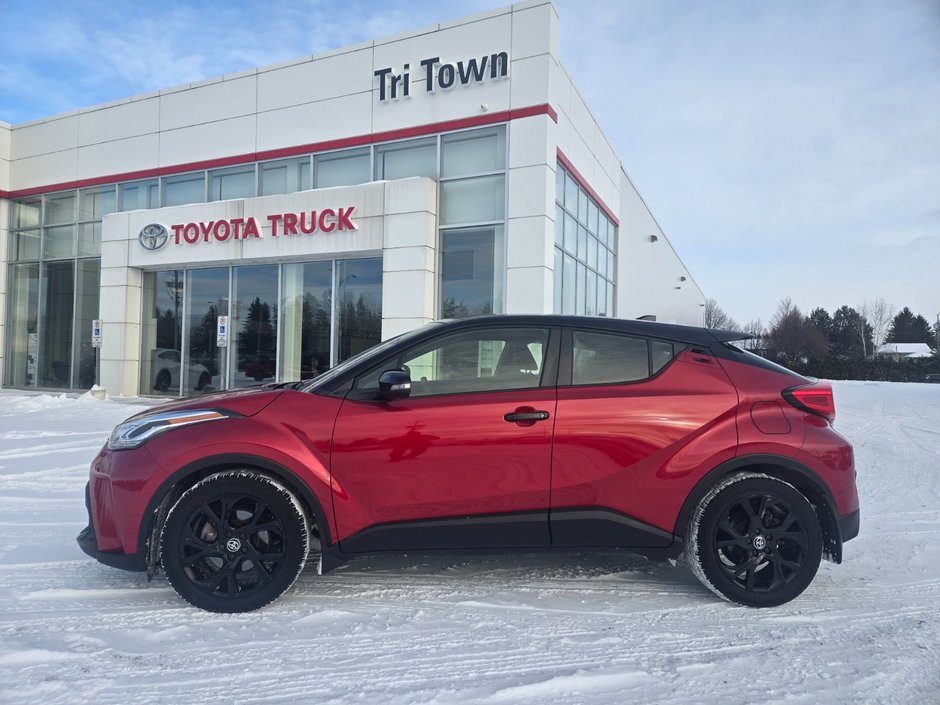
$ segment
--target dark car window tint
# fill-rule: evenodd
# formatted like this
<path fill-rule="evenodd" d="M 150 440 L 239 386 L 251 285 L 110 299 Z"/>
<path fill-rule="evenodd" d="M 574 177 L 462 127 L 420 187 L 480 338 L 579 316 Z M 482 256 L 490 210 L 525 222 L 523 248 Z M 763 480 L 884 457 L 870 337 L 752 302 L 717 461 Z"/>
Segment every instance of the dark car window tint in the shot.
<path fill-rule="evenodd" d="M 652 340 L 650 343 L 650 351 L 652 367 L 652 374 L 656 374 L 672 360 L 675 355 L 674 344 L 664 341 Z"/>
<path fill-rule="evenodd" d="M 411 397 L 445 394 L 532 388 L 539 386 L 547 348 L 548 330 L 520 328 L 516 329 L 487 329 L 466 331 L 435 340 L 405 352 L 402 357 L 402 366 L 409 371 L 412 381 Z"/>
<path fill-rule="evenodd" d="M 649 353 L 646 340 L 613 334 L 574 332 L 572 381 L 573 385 L 587 385 L 635 381 L 650 377 Z"/>

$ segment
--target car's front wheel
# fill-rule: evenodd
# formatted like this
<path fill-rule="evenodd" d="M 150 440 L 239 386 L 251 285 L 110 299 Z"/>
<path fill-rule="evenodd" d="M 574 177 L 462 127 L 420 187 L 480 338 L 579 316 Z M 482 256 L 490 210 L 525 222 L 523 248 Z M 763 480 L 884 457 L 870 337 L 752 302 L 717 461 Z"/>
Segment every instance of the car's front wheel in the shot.
<path fill-rule="evenodd" d="M 225 471 L 207 477 L 182 494 L 169 512 L 161 534 L 160 545 L 161 563 L 171 585 L 181 597 L 197 607 L 214 612 L 244 612 L 257 609 L 275 600 L 292 585 L 302 570 L 307 556 L 308 528 L 303 509 L 295 496 L 286 488 L 275 480 L 248 470 Z"/>
<path fill-rule="evenodd" d="M 764 474 L 741 473 L 722 480 L 703 497 L 692 517 L 686 534 L 685 556 L 694 573 L 703 584 L 724 599 L 753 607 L 776 606 L 792 600 L 804 591 L 816 574 L 822 555 L 822 532 L 816 512 L 805 496 L 788 483 Z"/>

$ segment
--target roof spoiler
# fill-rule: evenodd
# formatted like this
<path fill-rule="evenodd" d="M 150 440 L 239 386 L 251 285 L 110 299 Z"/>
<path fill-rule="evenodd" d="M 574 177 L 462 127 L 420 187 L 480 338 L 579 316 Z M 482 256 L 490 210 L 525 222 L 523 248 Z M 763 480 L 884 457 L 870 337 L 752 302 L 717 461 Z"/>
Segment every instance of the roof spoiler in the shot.
<path fill-rule="evenodd" d="M 734 331 L 715 329 L 706 329 L 718 342 L 725 343 L 744 340 L 754 339 L 756 337 L 749 333 Z"/>

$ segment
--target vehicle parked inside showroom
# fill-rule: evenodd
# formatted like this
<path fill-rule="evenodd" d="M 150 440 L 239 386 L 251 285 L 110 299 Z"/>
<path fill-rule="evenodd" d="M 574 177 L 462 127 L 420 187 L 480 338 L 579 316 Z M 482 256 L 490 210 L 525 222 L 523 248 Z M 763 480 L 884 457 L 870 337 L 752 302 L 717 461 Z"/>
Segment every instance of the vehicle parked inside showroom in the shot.
<path fill-rule="evenodd" d="M 152 351 L 152 356 L 153 390 L 162 393 L 172 389 L 179 390 L 181 382 L 182 366 L 181 354 L 179 350 L 167 348 L 157 348 Z M 210 384 L 211 378 L 209 371 L 205 365 L 193 361 L 188 367 L 187 374 L 187 387 L 193 391 L 202 391 Z"/>
<path fill-rule="evenodd" d="M 732 345 L 741 334 L 653 322 L 567 316 L 503 316 L 433 323 L 375 346 L 307 382 L 273 385 L 176 401 L 139 413 L 118 426 L 92 464 L 86 500 L 91 522 L 78 538 L 81 548 L 105 564 L 154 574 L 162 567 L 174 589 L 188 602 L 214 612 L 243 612 L 271 603 L 294 583 L 310 555 L 324 573 L 358 556 L 391 551 L 505 551 L 625 549 L 657 560 L 684 556 L 693 573 L 718 596 L 749 606 L 775 606 L 799 596 L 813 579 L 822 557 L 839 564 L 844 543 L 858 534 L 859 511 L 852 446 L 832 427 L 835 411 L 831 386 L 803 377 Z"/>

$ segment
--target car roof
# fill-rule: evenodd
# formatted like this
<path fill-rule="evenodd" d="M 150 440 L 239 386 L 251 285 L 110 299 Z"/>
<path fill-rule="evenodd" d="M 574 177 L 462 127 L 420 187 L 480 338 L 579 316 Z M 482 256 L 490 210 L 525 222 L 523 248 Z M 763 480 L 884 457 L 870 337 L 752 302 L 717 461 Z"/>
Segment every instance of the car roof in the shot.
<path fill-rule="evenodd" d="M 587 328 L 618 333 L 639 335 L 692 344 L 708 346 L 716 342 L 727 342 L 746 339 L 752 337 L 746 333 L 651 321 L 587 316 L 547 314 L 500 314 L 479 316 L 445 321 L 441 322 L 451 328 L 474 327 L 481 324 L 514 325 L 543 325 Z"/>

